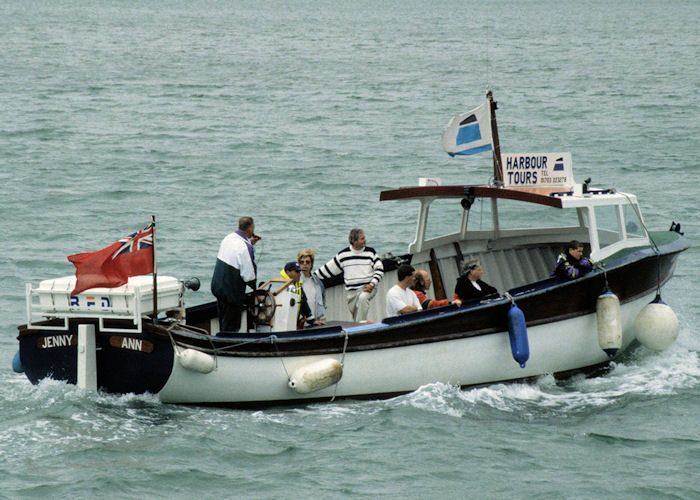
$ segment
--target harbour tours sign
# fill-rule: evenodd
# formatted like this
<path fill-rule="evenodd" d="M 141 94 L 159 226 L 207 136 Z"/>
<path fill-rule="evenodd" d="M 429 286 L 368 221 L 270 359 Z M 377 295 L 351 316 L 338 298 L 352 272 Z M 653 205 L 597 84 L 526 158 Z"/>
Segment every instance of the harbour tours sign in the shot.
<path fill-rule="evenodd" d="M 539 153 L 517 154 L 501 154 L 504 187 L 573 187 L 574 183 L 572 167 L 571 153 Z"/>

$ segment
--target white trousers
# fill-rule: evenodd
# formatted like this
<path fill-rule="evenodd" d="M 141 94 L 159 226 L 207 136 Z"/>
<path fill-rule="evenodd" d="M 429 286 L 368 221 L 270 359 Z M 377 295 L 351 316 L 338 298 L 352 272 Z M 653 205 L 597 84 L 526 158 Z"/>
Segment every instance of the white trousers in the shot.
<path fill-rule="evenodd" d="M 370 292 L 366 292 L 361 288 L 347 291 L 348 308 L 353 318 L 353 321 L 358 322 L 367 320 L 371 300 L 373 299 L 377 292 L 377 286 L 374 286 Z"/>

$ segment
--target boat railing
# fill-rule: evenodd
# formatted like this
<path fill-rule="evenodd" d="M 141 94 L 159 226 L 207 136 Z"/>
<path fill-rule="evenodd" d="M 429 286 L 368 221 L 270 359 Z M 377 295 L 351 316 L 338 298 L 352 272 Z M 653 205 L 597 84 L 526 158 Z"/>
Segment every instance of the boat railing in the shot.
<path fill-rule="evenodd" d="M 110 292 L 110 297 L 118 296 L 133 297 L 133 307 L 121 309 L 108 308 L 92 311 L 60 310 L 55 307 L 47 306 L 47 301 L 53 303 L 55 297 L 51 294 L 46 294 L 43 290 L 33 288 L 31 283 L 26 283 L 26 309 L 27 328 L 38 330 L 69 330 L 69 319 L 97 319 L 100 331 L 104 332 L 127 333 L 142 333 L 141 291 L 137 288 L 131 291 L 117 292 L 113 288 Z M 126 320 L 132 320 L 134 328 L 119 328 L 105 326 L 105 320 Z M 50 326 L 37 324 L 31 320 L 37 317 L 48 319 L 56 318 L 63 320 L 63 326 Z M 34 303 L 36 297 L 40 300 L 38 309 Z M 44 303 L 40 302 L 43 297 Z"/>

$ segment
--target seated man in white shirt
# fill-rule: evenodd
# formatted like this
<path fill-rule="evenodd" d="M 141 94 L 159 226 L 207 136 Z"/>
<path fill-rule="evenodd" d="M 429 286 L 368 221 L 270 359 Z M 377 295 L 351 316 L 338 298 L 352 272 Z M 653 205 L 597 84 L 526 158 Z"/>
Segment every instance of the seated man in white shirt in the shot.
<path fill-rule="evenodd" d="M 388 317 L 400 315 L 422 310 L 420 303 L 416 295 L 410 287 L 415 283 L 415 270 L 411 265 L 403 264 L 397 269 L 398 279 L 398 283 L 389 290 L 386 297 L 386 313 Z"/>

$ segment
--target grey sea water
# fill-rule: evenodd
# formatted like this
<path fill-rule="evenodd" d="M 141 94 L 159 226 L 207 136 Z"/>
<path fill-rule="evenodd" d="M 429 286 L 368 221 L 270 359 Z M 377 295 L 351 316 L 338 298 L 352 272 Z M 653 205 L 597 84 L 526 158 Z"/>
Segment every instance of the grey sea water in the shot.
<path fill-rule="evenodd" d="M 600 378 L 556 382 L 548 375 L 533 382 L 464 390 L 436 384 L 388 401 L 340 402 L 253 412 L 165 405 L 152 396 L 89 394 L 50 380 L 34 386 L 11 370 L 18 324 L 25 322 L 24 284 L 73 273 L 66 255 L 100 249 L 157 217 L 159 273 L 203 279 L 202 291 L 186 295 L 190 305 L 210 300 L 208 286 L 219 242 L 242 214 L 254 215 L 262 240 L 259 246 L 260 275 L 272 277 L 301 247 L 314 246 L 321 262 L 343 246 L 349 227 L 361 226 L 378 252 L 404 253 L 414 230 L 414 205 L 378 202 L 380 190 L 417 183 L 418 177 L 440 177 L 444 183 L 486 182 L 490 174 L 489 155 L 455 160 L 440 150 L 440 132 L 451 116 L 480 104 L 489 86 L 499 102 L 498 127 L 504 152 L 572 151 L 575 177 L 638 194 L 649 228 L 666 229 L 676 219 L 697 246 L 700 169 L 698 158 L 700 71 L 698 67 L 700 6 L 696 1 L 602 2 L 443 2 L 216 1 L 164 2 L 50 1 L 0 2 L 0 387 L 0 498 L 224 498 L 391 497 L 426 498 L 700 498 L 700 323 L 698 246 L 681 256 L 675 278 L 662 293 L 681 321 L 677 343 L 659 354 L 639 347 Z"/>

